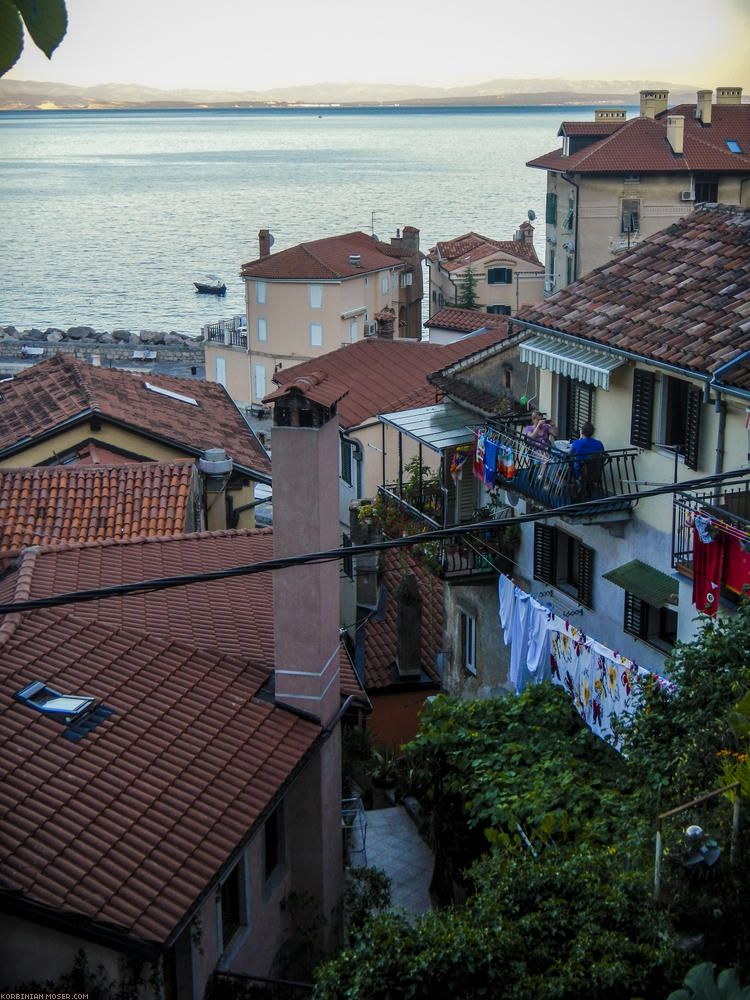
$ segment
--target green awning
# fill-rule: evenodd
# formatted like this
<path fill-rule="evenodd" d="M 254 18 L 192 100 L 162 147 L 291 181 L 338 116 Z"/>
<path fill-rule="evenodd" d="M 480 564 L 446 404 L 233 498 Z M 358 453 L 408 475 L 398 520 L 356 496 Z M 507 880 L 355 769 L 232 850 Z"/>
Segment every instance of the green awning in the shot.
<path fill-rule="evenodd" d="M 611 582 L 656 608 L 678 604 L 678 582 L 670 576 L 636 559 L 603 574 L 603 578 Z"/>

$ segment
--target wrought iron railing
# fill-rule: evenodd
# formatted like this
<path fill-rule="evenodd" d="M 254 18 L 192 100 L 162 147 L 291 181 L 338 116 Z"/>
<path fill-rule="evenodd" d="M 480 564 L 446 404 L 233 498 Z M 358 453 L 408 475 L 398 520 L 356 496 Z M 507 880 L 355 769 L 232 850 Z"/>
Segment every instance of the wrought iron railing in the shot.
<path fill-rule="evenodd" d="M 546 507 L 553 508 L 621 496 L 624 509 L 629 509 L 636 498 L 637 489 L 635 461 L 638 449 L 619 449 L 577 458 L 560 445 L 545 448 L 530 440 L 523 434 L 507 430 L 498 432 L 498 459 L 494 484 L 533 500 Z M 582 515 L 590 514 L 591 510 L 581 510 Z"/>
<path fill-rule="evenodd" d="M 428 529 L 442 528 L 445 524 L 445 514 L 447 507 L 447 490 L 438 486 L 429 486 L 418 492 L 403 483 L 395 483 L 378 486 L 379 493 L 388 501 L 395 504 L 405 520 L 411 518 L 423 524 Z M 400 535 L 402 531 L 389 529 L 389 525 L 383 524 L 384 530 L 393 536 Z M 393 528 L 398 527 L 398 522 L 395 518 Z"/>
<path fill-rule="evenodd" d="M 226 346 L 234 346 L 247 348 L 248 342 L 246 318 L 240 314 L 229 319 L 202 327 L 201 334 L 205 342 L 220 343 Z"/>
<path fill-rule="evenodd" d="M 695 517 L 699 515 L 709 517 L 729 533 L 743 533 L 750 536 L 750 478 L 744 477 L 724 482 L 718 489 L 693 493 L 675 493 L 674 500 L 672 567 L 691 573 L 693 565 L 693 546 Z"/>

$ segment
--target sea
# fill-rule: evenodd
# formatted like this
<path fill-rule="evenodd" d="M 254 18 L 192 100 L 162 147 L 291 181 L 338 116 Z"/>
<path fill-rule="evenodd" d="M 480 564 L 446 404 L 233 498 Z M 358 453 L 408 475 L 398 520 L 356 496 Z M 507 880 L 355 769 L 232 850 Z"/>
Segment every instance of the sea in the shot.
<path fill-rule="evenodd" d="M 421 250 L 471 230 L 496 239 L 508 240 L 533 211 L 537 254 L 544 259 L 545 171 L 526 167 L 525 162 L 559 146 L 558 129 L 563 120 L 593 120 L 594 107 L 571 107 L 157 110 L 0 112 L 0 328 L 11 325 L 21 330 L 89 326 L 98 331 L 170 331 L 199 337 L 202 325 L 245 312 L 241 265 L 258 257 L 258 230 L 270 229 L 276 251 L 304 242 L 357 229 L 387 240 L 407 224 L 419 228 Z M 223 298 L 196 294 L 193 283 L 213 275 L 223 278 L 228 290 Z"/>

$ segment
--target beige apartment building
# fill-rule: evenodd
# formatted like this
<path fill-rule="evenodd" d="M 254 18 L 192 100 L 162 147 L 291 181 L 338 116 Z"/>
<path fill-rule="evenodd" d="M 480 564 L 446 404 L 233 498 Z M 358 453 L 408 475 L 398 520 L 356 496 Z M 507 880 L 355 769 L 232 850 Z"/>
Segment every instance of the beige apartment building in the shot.
<path fill-rule="evenodd" d="M 474 278 L 477 307 L 482 311 L 503 315 L 515 315 L 523 305 L 541 303 L 543 296 L 544 266 L 539 260 L 533 245 L 534 229 L 530 221 L 523 222 L 512 240 L 499 241 L 471 232 L 451 240 L 439 242 L 427 254 L 426 259 L 429 275 L 429 312 L 430 318 L 445 306 L 457 305 L 461 287 L 470 270 Z"/>
<path fill-rule="evenodd" d="M 545 293 L 552 293 L 638 245 L 643 240 L 690 213 L 699 202 L 750 206 L 750 105 L 741 103 L 742 91 L 740 87 L 718 87 L 714 104 L 712 90 L 699 90 L 696 103 L 668 108 L 669 93 L 665 90 L 641 90 L 639 116 L 628 120 L 624 108 L 597 108 L 594 122 L 563 122 L 557 134 L 562 137 L 562 147 L 527 163 L 530 167 L 547 170 Z"/>
<path fill-rule="evenodd" d="M 305 243 L 271 254 L 272 238 L 266 229 L 259 233 L 260 257 L 241 268 L 246 290 L 247 327 L 235 329 L 223 325 L 208 329 L 205 338 L 206 379 L 222 383 L 237 404 L 261 412 L 263 398 L 272 390 L 274 373 L 379 333 L 379 323 L 393 330 L 394 337 L 419 340 L 421 335 L 422 272 L 418 230 L 407 226 L 387 243 L 360 231 Z"/>

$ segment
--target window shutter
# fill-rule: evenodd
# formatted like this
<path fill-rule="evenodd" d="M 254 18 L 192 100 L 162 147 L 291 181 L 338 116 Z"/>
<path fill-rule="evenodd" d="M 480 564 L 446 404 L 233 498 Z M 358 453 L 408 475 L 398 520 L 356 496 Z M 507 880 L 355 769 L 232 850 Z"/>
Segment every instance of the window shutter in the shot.
<path fill-rule="evenodd" d="M 545 524 L 536 524 L 534 532 L 534 578 L 549 583 L 554 583 L 556 556 L 556 530 Z"/>
<path fill-rule="evenodd" d="M 557 213 L 557 194 L 554 192 L 548 192 L 546 198 L 546 223 L 550 225 L 556 225 Z"/>
<path fill-rule="evenodd" d="M 650 450 L 652 442 L 652 423 L 654 392 L 654 376 L 653 372 L 635 368 L 634 373 L 633 388 L 630 443 L 634 446 Z"/>
<path fill-rule="evenodd" d="M 581 543 L 580 543 L 578 545 L 578 599 L 585 607 L 592 608 L 594 549 Z"/>
<path fill-rule="evenodd" d="M 700 388 L 691 385 L 687 391 L 685 425 L 685 436 L 684 453 L 686 466 L 692 470 L 698 470 L 698 461 L 699 439 L 702 398 L 702 392 Z"/>
<path fill-rule="evenodd" d="M 642 638 L 645 626 L 647 609 L 641 600 L 631 593 L 626 591 L 625 596 L 624 627 L 624 631 Z"/>
<path fill-rule="evenodd" d="M 580 437 L 582 425 L 586 422 L 594 422 L 594 410 L 595 388 L 589 384 L 576 380 L 570 380 L 569 389 L 568 426 L 568 438 Z"/>

